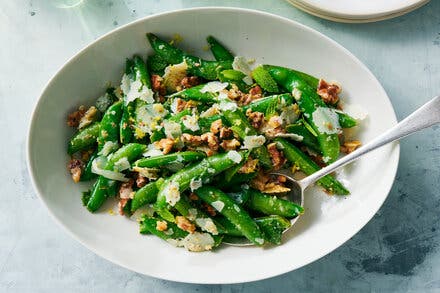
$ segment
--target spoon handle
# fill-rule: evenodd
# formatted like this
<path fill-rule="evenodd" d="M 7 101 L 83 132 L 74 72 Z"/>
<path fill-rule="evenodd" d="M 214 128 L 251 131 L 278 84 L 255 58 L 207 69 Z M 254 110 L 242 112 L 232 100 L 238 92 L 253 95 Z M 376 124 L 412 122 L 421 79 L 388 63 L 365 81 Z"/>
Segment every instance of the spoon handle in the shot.
<path fill-rule="evenodd" d="M 422 106 L 399 123 L 384 133 L 358 149 L 322 169 L 303 179 L 298 182 L 303 189 L 328 174 L 370 152 L 384 145 L 409 135 L 418 131 L 436 124 L 440 122 L 440 96 L 437 96 Z"/>

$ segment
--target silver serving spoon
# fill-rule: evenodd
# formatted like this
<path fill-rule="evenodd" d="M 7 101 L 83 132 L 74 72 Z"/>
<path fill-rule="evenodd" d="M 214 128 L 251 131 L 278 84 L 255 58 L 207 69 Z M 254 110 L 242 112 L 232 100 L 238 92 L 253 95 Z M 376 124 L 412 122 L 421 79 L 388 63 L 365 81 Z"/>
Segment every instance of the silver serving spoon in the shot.
<path fill-rule="evenodd" d="M 290 191 L 287 195 L 288 199 L 303 206 L 304 204 L 304 193 L 307 188 L 321 178 L 333 172 L 337 169 L 356 160 L 362 156 L 376 149 L 389 143 L 400 139 L 421 130 L 434 125 L 440 122 L 440 96 L 437 96 L 425 104 L 399 123 L 381 135 L 377 137 L 368 143 L 317 172 L 301 180 L 295 180 L 292 173 L 287 170 L 279 170 L 270 174 L 285 176 L 289 184 Z M 253 245 L 246 239 L 228 239 L 227 244 L 239 246 Z M 291 219 L 291 227 L 285 230 L 285 232 L 292 228 L 294 224 L 300 216 Z"/>

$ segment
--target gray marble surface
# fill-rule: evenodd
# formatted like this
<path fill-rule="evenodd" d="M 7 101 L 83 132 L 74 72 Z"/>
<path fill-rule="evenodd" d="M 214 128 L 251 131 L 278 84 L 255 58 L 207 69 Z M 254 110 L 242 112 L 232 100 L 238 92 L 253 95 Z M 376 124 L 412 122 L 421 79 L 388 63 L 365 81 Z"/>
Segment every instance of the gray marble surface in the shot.
<path fill-rule="evenodd" d="M 298 291 L 319 292 L 383 292 L 393 291 L 440 292 L 440 217 L 440 130 L 434 128 L 412 136 L 401 143 L 401 156 L 397 178 L 388 199 L 378 213 L 357 235 L 331 254 L 301 269 L 264 281 L 233 285 L 194 285 L 168 282 L 133 273 L 98 257 L 71 238 L 50 217 L 32 189 L 26 168 L 25 153 L 25 141 L 30 114 L 40 92 L 47 81 L 67 59 L 81 48 L 101 35 L 121 25 L 150 14 L 187 7 L 220 5 L 253 8 L 278 14 L 303 23 L 329 36 L 347 48 L 369 67 L 382 83 L 390 97 L 400 120 L 440 91 L 440 1 L 433 0 L 423 8 L 399 18 L 378 23 L 358 25 L 333 23 L 304 14 L 281 0 L 212 1 L 194 0 L 88 0 L 79 8 L 62 9 L 56 6 L 62 0 L 14 1 L 0 2 L 0 63 L 1 67 L 0 90 L 0 166 L 0 199 L 2 210 L 0 214 L 0 292 L 111 292 L 125 290 L 132 292 L 288 292 Z"/>

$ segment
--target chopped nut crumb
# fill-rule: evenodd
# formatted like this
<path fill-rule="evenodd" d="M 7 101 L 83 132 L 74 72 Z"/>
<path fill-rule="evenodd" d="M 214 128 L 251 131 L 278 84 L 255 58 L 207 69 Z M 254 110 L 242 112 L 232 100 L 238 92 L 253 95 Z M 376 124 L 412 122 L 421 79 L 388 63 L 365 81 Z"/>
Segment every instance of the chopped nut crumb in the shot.
<path fill-rule="evenodd" d="M 217 120 L 211 123 L 210 130 L 213 134 L 215 134 L 219 133 L 222 127 L 222 120 L 220 119 Z"/>
<path fill-rule="evenodd" d="M 195 193 L 191 192 L 189 196 L 189 199 L 192 201 L 197 201 L 199 198 Z"/>
<path fill-rule="evenodd" d="M 67 120 L 67 125 L 71 127 L 78 127 L 81 119 L 84 115 L 86 111 L 86 109 L 84 105 L 82 105 L 78 108 L 79 109 L 68 115 Z"/>
<path fill-rule="evenodd" d="M 277 170 L 281 168 L 286 162 L 286 160 L 282 151 L 277 148 L 276 143 L 271 143 L 267 145 L 267 148 L 270 155 L 273 166 L 274 169 Z"/>
<path fill-rule="evenodd" d="M 260 112 L 252 112 L 251 108 L 246 111 L 246 116 L 247 116 L 251 124 L 254 128 L 258 129 L 263 125 L 264 121 L 264 114 Z"/>
<path fill-rule="evenodd" d="M 140 174 L 141 173 L 137 173 L 136 180 L 136 185 L 138 188 L 142 188 L 144 186 L 148 183 L 148 179 Z"/>
<path fill-rule="evenodd" d="M 193 135 L 185 133 L 183 135 L 182 133 L 181 139 L 184 144 L 187 144 L 191 146 L 200 146 L 203 142 L 201 136 Z"/>
<path fill-rule="evenodd" d="M 213 133 L 209 132 L 202 134 L 201 137 L 202 141 L 206 142 L 208 144 L 209 148 L 215 151 L 217 151 L 219 147 L 219 144 L 218 139 Z"/>
<path fill-rule="evenodd" d="M 333 105 L 337 104 L 339 100 L 338 94 L 342 91 L 339 85 L 331 83 L 329 83 L 322 79 L 320 79 L 319 82 L 317 90 L 318 95 L 321 96 L 322 99 L 325 103 Z"/>
<path fill-rule="evenodd" d="M 84 114 L 81 118 L 79 122 L 78 129 L 81 129 L 89 125 L 94 121 L 96 116 L 98 112 L 97 108 L 95 106 L 91 106 Z"/>
<path fill-rule="evenodd" d="M 354 141 L 348 141 L 344 142 L 344 143 L 340 148 L 341 152 L 348 154 L 352 152 L 362 145 L 361 141 L 357 140 L 352 140 Z"/>
<path fill-rule="evenodd" d="M 255 171 L 259 160 L 257 159 L 248 158 L 248 159 L 245 163 L 238 171 L 238 173 L 242 173 L 247 174 L 252 173 Z"/>
<path fill-rule="evenodd" d="M 72 178 L 75 183 L 77 183 L 81 180 L 80 179 L 84 165 L 84 164 L 81 160 L 77 159 L 71 159 L 68 165 L 68 168 L 71 174 Z"/>
<path fill-rule="evenodd" d="M 121 184 L 118 191 L 118 196 L 122 199 L 132 199 L 134 195 L 133 187 L 134 183 L 134 181 L 135 180 L 131 179 L 130 180 Z"/>
<path fill-rule="evenodd" d="M 175 218 L 177 226 L 181 229 L 190 233 L 194 233 L 196 228 L 194 224 L 189 221 L 186 217 L 182 216 L 176 216 Z"/>
<path fill-rule="evenodd" d="M 157 221 L 156 224 L 156 230 L 159 231 L 166 231 L 168 227 L 167 226 L 167 222 L 165 221 Z"/>
<path fill-rule="evenodd" d="M 202 206 L 207 213 L 211 216 L 216 216 L 216 210 L 210 205 L 206 203 L 202 203 Z"/>
<path fill-rule="evenodd" d="M 163 154 L 168 154 L 172 149 L 174 145 L 174 140 L 170 138 L 164 138 L 159 141 L 155 142 L 155 146 L 163 150 Z"/>
<path fill-rule="evenodd" d="M 200 79 L 196 76 L 186 76 L 188 77 L 184 77 L 181 81 L 180 84 L 184 89 L 193 87 L 198 85 L 199 83 L 200 85 Z"/>
<path fill-rule="evenodd" d="M 164 96 L 166 93 L 166 88 L 164 84 L 163 83 L 163 79 L 161 76 L 153 74 L 151 77 L 151 80 L 152 90 L 157 93 L 161 96 Z"/>
<path fill-rule="evenodd" d="M 219 132 L 219 135 L 220 139 L 230 138 L 233 134 L 233 132 L 230 128 L 226 127 L 222 127 Z"/>
<path fill-rule="evenodd" d="M 236 148 L 240 146 L 240 142 L 236 139 L 234 138 L 235 139 L 228 140 L 224 140 L 220 143 L 220 147 L 227 151 L 231 150 L 235 150 Z"/>

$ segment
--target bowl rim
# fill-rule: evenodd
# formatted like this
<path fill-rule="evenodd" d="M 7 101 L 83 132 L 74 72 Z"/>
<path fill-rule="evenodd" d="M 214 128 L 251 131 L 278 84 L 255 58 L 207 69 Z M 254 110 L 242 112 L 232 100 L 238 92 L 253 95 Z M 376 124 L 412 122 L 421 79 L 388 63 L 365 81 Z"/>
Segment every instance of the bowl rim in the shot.
<path fill-rule="evenodd" d="M 397 172 L 400 155 L 400 146 L 398 142 L 394 142 L 394 150 L 396 159 L 390 163 L 394 165 L 390 171 L 393 182 L 387 187 L 386 196 L 384 196 L 377 208 L 363 225 L 359 227 L 353 235 L 346 237 L 342 237 L 338 244 L 333 248 L 329 250 L 325 250 L 309 260 L 298 266 L 293 265 L 287 269 L 281 269 L 277 271 L 266 272 L 264 276 L 261 275 L 243 278 L 243 280 L 225 281 L 220 282 L 185 280 L 176 276 L 162 276 L 156 273 L 147 274 L 143 271 L 134 269 L 119 261 L 106 256 L 101 253 L 99 248 L 95 248 L 85 242 L 78 236 L 58 217 L 52 212 L 38 184 L 34 175 L 36 169 L 31 159 L 31 152 L 32 134 L 36 115 L 46 92 L 50 87 L 60 73 L 70 64 L 92 46 L 116 32 L 150 19 L 159 18 L 166 15 L 178 14 L 184 12 L 216 11 L 227 12 L 235 12 L 253 14 L 271 18 L 287 25 L 293 25 L 298 27 L 317 37 L 322 38 L 330 43 L 342 51 L 367 73 L 371 79 L 377 82 L 386 99 L 383 101 L 389 105 L 392 111 L 390 119 L 397 125 L 397 120 L 394 108 L 387 94 L 382 85 L 368 68 L 365 64 L 364 64 L 347 49 L 329 37 L 314 29 L 291 19 L 271 13 L 259 10 L 245 8 L 233 7 L 211 6 L 213 7 L 196 7 L 181 9 L 177 9 L 146 16 L 121 26 L 110 31 L 98 38 L 90 42 L 81 49 L 60 66 L 45 85 L 38 98 L 34 103 L 30 120 L 28 126 L 26 142 L 26 164 L 33 188 L 52 218 L 60 226 L 73 238 L 89 250 L 104 259 L 136 273 L 164 280 L 182 283 L 205 284 L 229 284 L 244 283 L 267 279 L 282 275 L 300 268 L 318 260 L 334 251 L 341 246 L 359 232 L 374 216 L 379 210 L 387 198 L 394 182 Z"/>

